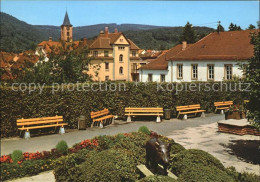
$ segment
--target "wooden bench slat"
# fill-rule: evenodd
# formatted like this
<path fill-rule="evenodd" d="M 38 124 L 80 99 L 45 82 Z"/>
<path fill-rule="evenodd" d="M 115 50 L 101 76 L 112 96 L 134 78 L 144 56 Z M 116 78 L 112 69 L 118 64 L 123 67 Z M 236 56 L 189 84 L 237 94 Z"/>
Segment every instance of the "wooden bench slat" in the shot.
<path fill-rule="evenodd" d="M 32 129 L 45 128 L 59 126 L 63 126 L 68 124 L 66 123 L 62 123 L 60 124 L 47 125 L 43 125 L 30 127 L 18 128 L 18 130 L 28 130 Z"/>
<path fill-rule="evenodd" d="M 163 110 L 157 110 L 153 111 L 149 110 L 129 110 L 124 112 L 129 112 L 142 113 L 148 113 L 161 112 L 162 114 Z"/>
<path fill-rule="evenodd" d="M 215 108 L 218 110 L 228 109 L 230 107 L 218 107 L 220 108 Z"/>
<path fill-rule="evenodd" d="M 131 116 L 163 116 L 163 114 L 151 113 L 147 113 L 149 114 L 145 113 L 140 114 L 136 113 L 128 114 L 127 113 L 124 115 Z"/>
<path fill-rule="evenodd" d="M 17 126 L 32 125 L 40 124 L 51 123 L 59 122 L 63 122 L 63 120 L 61 119 L 57 119 L 59 120 L 50 120 L 46 121 L 48 120 L 44 121 L 30 122 L 24 122 L 20 123 L 22 122 L 18 123 L 17 122 Z"/>
<path fill-rule="evenodd" d="M 17 122 L 26 122 L 35 121 L 50 120 L 59 119 L 63 119 L 63 116 L 56 116 L 52 117 L 49 117 L 35 118 L 22 119 L 18 119 Z"/>
<path fill-rule="evenodd" d="M 93 118 L 93 122 L 100 121 L 102 121 L 106 119 L 113 118 L 115 116 L 113 115 L 108 115 L 100 118 L 94 119 Z"/>
<path fill-rule="evenodd" d="M 192 111 L 182 112 L 179 114 L 189 114 L 194 113 L 205 112 L 205 110 L 195 110 L 197 111 Z"/>

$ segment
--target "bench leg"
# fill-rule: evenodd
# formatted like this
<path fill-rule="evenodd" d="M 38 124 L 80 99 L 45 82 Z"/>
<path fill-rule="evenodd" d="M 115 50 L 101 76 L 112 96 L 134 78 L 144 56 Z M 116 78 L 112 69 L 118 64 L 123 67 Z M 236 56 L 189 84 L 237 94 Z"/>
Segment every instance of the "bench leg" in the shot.
<path fill-rule="evenodd" d="M 157 123 L 161 122 L 160 116 L 158 116 L 156 120 Z"/>
<path fill-rule="evenodd" d="M 221 110 L 221 114 L 223 115 L 224 114 L 224 110 Z"/>
<path fill-rule="evenodd" d="M 65 132 L 65 131 L 64 127 L 60 127 L 59 133 L 62 134 L 66 133 Z"/>
<path fill-rule="evenodd" d="M 25 131 L 24 130 L 20 130 L 19 134 L 20 138 L 23 138 L 25 134 Z"/>
<path fill-rule="evenodd" d="M 30 137 L 30 131 L 26 131 L 24 135 L 25 140 L 26 139 L 29 139 Z"/>
<path fill-rule="evenodd" d="M 205 118 L 205 113 L 203 111 L 201 114 L 202 119 L 203 118 Z"/>
<path fill-rule="evenodd" d="M 129 115 L 127 118 L 127 122 L 131 122 L 131 117 Z"/>
<path fill-rule="evenodd" d="M 113 124 L 111 125 L 115 124 L 115 119 L 114 121 L 115 118 L 113 116 L 111 124 Z"/>
<path fill-rule="evenodd" d="M 186 113 L 183 117 L 183 120 L 187 120 L 187 115 Z"/>
<path fill-rule="evenodd" d="M 103 122 L 100 122 L 100 128 L 103 128 Z"/>

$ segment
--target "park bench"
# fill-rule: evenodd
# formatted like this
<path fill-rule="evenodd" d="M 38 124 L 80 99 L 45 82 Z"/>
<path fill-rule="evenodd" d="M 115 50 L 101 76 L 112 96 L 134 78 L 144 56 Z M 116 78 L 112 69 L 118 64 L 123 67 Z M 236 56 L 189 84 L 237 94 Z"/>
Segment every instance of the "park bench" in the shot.
<path fill-rule="evenodd" d="M 114 124 L 114 115 L 111 115 L 108 109 L 104 108 L 106 109 L 104 109 L 100 111 L 95 112 L 91 112 L 91 118 L 93 121 L 91 127 L 92 127 L 99 124 L 100 128 L 103 128 L 104 124 L 110 124 L 110 123 Z"/>
<path fill-rule="evenodd" d="M 56 131 L 57 127 L 60 127 L 60 133 L 62 134 L 65 132 L 64 127 L 68 123 L 63 123 L 63 116 L 52 116 L 54 117 L 50 117 L 32 118 L 27 119 L 21 118 L 23 119 L 18 119 L 17 122 L 18 130 L 20 130 L 20 134 L 21 138 L 24 134 L 24 138 L 30 138 L 30 130 L 44 128 L 56 127 L 55 128 Z M 24 133 L 25 131 L 25 135 Z"/>
<path fill-rule="evenodd" d="M 233 101 L 225 101 L 221 102 L 214 102 L 214 106 L 216 107 L 215 112 L 218 112 L 216 111 L 221 110 L 221 114 L 224 114 L 224 110 L 228 109 L 233 105 Z"/>
<path fill-rule="evenodd" d="M 188 115 L 194 114 L 196 117 L 199 113 L 201 116 L 201 117 L 205 117 L 205 113 L 204 115 L 205 110 L 201 110 L 200 104 L 196 104 L 194 105 L 178 106 L 177 105 L 176 110 L 178 113 L 177 118 L 180 119 L 178 118 L 187 119 L 188 117 Z"/>
<path fill-rule="evenodd" d="M 163 116 L 163 108 L 154 107 L 150 108 L 138 108 L 128 107 L 126 108 L 125 109 L 125 115 L 129 117 L 127 117 L 127 122 L 131 122 L 131 116 L 157 116 L 156 122 L 161 122 L 160 116 Z"/>

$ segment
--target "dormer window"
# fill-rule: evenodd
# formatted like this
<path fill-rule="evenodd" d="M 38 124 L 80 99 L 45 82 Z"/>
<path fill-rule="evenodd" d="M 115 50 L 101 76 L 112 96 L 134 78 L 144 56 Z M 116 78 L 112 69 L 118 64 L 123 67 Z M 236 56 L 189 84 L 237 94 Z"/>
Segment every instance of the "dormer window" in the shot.
<path fill-rule="evenodd" d="M 132 51 L 132 56 L 135 57 L 136 57 L 136 51 Z"/>
<path fill-rule="evenodd" d="M 109 51 L 104 51 L 104 57 L 109 57 Z"/>
<path fill-rule="evenodd" d="M 121 53 L 119 57 L 119 62 L 123 62 L 123 55 Z"/>
<path fill-rule="evenodd" d="M 93 56 L 96 57 L 98 56 L 98 51 L 93 51 Z"/>

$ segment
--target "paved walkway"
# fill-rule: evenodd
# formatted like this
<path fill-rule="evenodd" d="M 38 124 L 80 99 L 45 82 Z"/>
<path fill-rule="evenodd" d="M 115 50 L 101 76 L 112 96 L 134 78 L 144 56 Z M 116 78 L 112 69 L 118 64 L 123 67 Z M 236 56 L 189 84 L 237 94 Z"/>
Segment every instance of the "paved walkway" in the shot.
<path fill-rule="evenodd" d="M 145 125 L 150 129 L 159 133 L 159 134 L 167 136 L 174 130 L 180 130 L 184 129 L 188 127 L 194 127 L 199 126 L 205 124 L 214 123 L 218 121 L 223 119 L 224 117 L 223 115 L 215 114 L 209 114 L 204 118 L 199 117 L 186 120 L 170 119 L 172 120 L 164 120 L 160 123 L 156 123 L 155 121 L 145 121 L 141 122 L 139 121 L 128 123 L 120 121 L 116 121 L 116 125 L 113 126 L 111 125 L 102 129 L 100 128 L 88 128 L 85 130 L 67 130 L 68 132 L 63 135 L 57 134 L 52 134 L 41 136 L 33 136 L 29 139 L 18 138 L 20 137 L 3 139 L 1 141 L 1 155 L 9 154 L 18 149 L 24 152 L 33 152 L 46 150 L 50 150 L 56 146 L 59 141 L 64 140 L 71 146 L 86 139 L 90 139 L 96 136 L 101 135 L 114 135 L 118 133 L 126 133 L 130 132 L 137 131 L 139 127 Z"/>
<path fill-rule="evenodd" d="M 260 136 L 246 135 L 243 136 L 223 133 L 217 132 L 217 123 L 213 123 L 211 124 L 203 125 L 196 127 L 190 127 L 183 130 L 174 130 L 171 134 L 166 136 L 174 139 L 178 143 L 182 145 L 187 149 L 199 149 L 208 152 L 214 156 L 222 162 L 225 167 L 234 166 L 238 172 L 242 172 L 244 171 L 260 175 L 260 166 L 244 162 L 236 157 L 235 155 L 230 155 L 225 147 L 226 146 L 231 143 L 232 140 L 260 140 Z"/>

